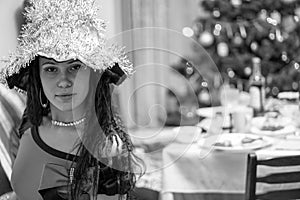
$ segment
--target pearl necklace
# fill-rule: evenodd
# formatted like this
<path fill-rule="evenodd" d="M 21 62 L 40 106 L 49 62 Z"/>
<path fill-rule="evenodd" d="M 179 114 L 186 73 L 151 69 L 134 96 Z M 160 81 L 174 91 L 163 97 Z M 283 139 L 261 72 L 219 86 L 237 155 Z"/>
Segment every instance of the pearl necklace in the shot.
<path fill-rule="evenodd" d="M 71 122 L 65 122 L 53 120 L 51 120 L 51 123 L 56 126 L 60 126 L 65 127 L 70 126 L 74 126 L 78 125 L 82 123 L 86 120 L 85 116 L 84 118 Z"/>

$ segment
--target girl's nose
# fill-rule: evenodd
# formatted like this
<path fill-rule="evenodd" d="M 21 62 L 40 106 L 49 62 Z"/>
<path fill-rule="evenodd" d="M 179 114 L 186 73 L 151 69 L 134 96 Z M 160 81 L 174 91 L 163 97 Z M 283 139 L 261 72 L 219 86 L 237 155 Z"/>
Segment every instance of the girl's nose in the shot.
<path fill-rule="evenodd" d="M 61 79 L 58 81 L 57 86 L 60 88 L 68 88 L 72 86 L 72 82 L 66 75 L 62 75 Z"/>

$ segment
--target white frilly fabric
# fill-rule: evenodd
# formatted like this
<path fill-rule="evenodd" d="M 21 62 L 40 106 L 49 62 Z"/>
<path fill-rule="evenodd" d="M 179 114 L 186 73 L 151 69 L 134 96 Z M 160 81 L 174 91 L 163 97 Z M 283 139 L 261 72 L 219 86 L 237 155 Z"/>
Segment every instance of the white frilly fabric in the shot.
<path fill-rule="evenodd" d="M 106 24 L 104 20 L 97 18 L 98 9 L 94 5 L 94 0 L 30 0 L 29 6 L 25 8 L 26 25 L 23 25 L 21 33 L 18 39 L 18 45 L 15 52 L 11 53 L 8 58 L 0 61 L 7 63 L 0 72 L 0 82 L 6 84 L 6 77 L 10 76 L 19 72 L 22 67 L 27 67 L 32 60 L 38 55 L 54 59 L 57 61 L 64 61 L 74 59 L 79 60 L 92 69 L 102 71 L 113 66 L 116 62 L 124 72 L 128 76 L 132 75 L 133 71 L 133 67 L 131 63 L 124 52 L 124 48 L 113 44 L 109 44 L 105 36 Z"/>

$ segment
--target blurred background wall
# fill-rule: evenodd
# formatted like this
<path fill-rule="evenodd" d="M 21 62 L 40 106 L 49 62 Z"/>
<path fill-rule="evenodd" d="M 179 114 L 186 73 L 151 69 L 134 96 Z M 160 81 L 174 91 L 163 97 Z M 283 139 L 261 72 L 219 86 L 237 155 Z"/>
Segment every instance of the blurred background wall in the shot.
<path fill-rule="evenodd" d="M 2 57 L 8 55 L 8 52 L 14 50 L 16 45 L 16 38 L 18 34 L 19 27 L 17 21 L 22 21 L 22 17 L 20 13 L 20 11 L 22 8 L 23 4 L 23 0 L 16 0 L 12 1 L 8 0 L 3 0 L 1 1 L 0 2 L 0 25 L 1 29 L 0 34 L 0 56 Z M 1 68 L 2 67 L 2 63 L 0 63 Z"/>

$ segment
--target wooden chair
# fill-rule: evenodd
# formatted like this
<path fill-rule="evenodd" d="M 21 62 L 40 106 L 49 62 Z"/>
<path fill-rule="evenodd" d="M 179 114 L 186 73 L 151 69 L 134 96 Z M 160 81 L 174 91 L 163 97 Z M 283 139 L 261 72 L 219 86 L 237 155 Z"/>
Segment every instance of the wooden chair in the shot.
<path fill-rule="evenodd" d="M 280 167 L 285 168 L 283 167 L 300 166 L 300 155 L 290 156 L 283 156 L 265 160 L 258 160 L 255 153 L 248 154 L 247 168 L 246 183 L 246 187 L 245 200 L 254 200 L 258 199 L 267 200 L 267 199 L 272 200 L 285 200 L 300 199 L 300 186 L 296 189 L 287 189 L 275 190 L 269 191 L 264 193 L 256 194 L 256 183 L 279 184 L 296 183 L 300 183 L 300 170 L 298 171 L 280 172 L 272 173 L 262 177 L 257 177 L 257 167 L 259 166 Z"/>

